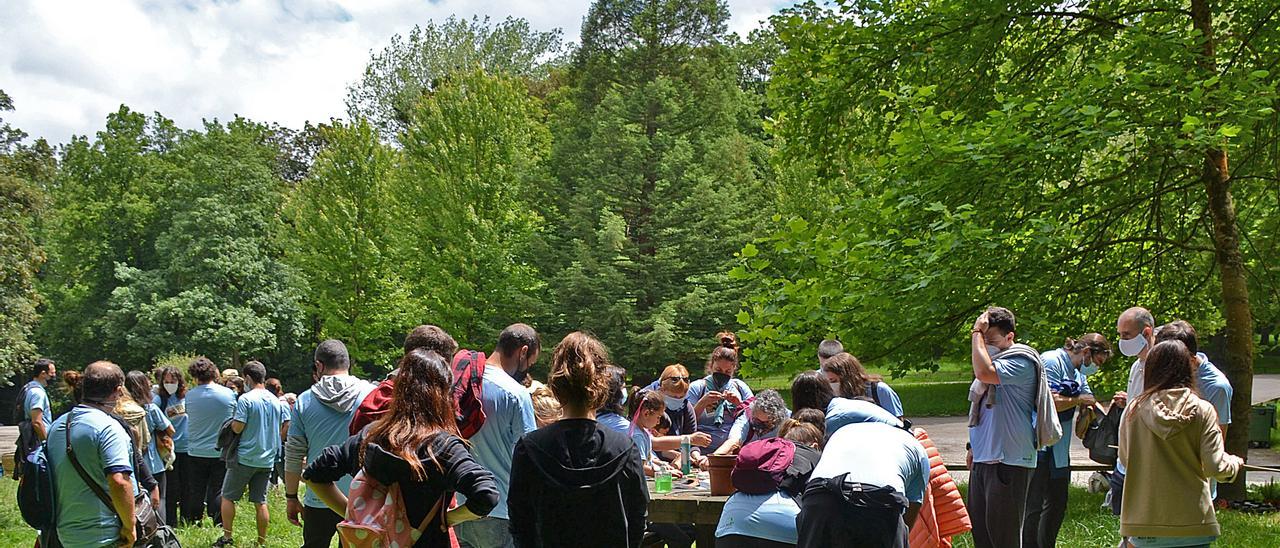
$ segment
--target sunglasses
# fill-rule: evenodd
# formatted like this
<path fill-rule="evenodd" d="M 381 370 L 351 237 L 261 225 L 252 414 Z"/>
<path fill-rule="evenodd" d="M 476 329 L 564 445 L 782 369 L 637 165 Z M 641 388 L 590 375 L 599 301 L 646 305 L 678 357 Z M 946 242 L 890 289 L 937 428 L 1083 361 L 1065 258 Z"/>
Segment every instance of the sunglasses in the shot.
<path fill-rule="evenodd" d="M 674 383 L 687 383 L 690 381 L 691 377 L 686 376 L 682 377 L 678 376 L 674 376 L 672 377 L 667 377 L 662 380 L 664 381 Z"/>

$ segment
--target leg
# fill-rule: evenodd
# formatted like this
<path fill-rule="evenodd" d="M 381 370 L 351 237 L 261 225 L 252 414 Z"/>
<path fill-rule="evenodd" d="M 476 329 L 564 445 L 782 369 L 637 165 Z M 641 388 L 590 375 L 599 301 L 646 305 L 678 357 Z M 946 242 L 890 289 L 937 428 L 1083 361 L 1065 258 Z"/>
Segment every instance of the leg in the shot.
<path fill-rule="evenodd" d="M 182 518 L 189 523 L 199 523 L 205 511 L 205 495 L 209 478 L 210 465 L 207 459 L 199 457 L 188 457 L 186 471 L 187 479 L 185 488 L 186 492 L 182 506 Z"/>
<path fill-rule="evenodd" d="M 235 501 L 222 497 L 220 512 L 222 520 L 223 536 L 224 540 L 233 538 L 233 525 L 235 517 Z"/>
<path fill-rule="evenodd" d="M 157 484 L 157 488 L 159 495 L 159 505 L 154 509 L 159 517 L 162 524 L 167 523 L 167 515 L 166 511 L 167 501 L 167 482 L 168 472 L 162 472 L 157 474 L 152 474 Z"/>
<path fill-rule="evenodd" d="M 1039 541 L 1042 535 L 1042 515 L 1047 505 L 1046 494 L 1053 462 L 1050 455 L 1047 459 L 1043 450 L 1039 456 L 1037 466 L 1030 481 L 1027 497 L 1022 534 L 1023 548 L 1044 548 Z"/>
<path fill-rule="evenodd" d="M 967 504 L 972 524 L 972 534 L 975 548 L 993 548 L 993 542 L 987 524 L 987 493 L 989 489 L 987 483 L 994 480 L 994 465 L 983 463 L 974 463 L 971 471 Z"/>
<path fill-rule="evenodd" d="M 1021 548 L 1022 527 L 1028 488 L 1033 469 L 1000 464 L 996 469 L 996 480 L 988 496 L 987 516 L 988 532 L 994 545 L 1003 548 Z"/>
<path fill-rule="evenodd" d="M 1125 475 L 1117 471 L 1113 471 L 1109 476 L 1109 482 L 1111 489 L 1111 506 L 1113 515 L 1119 516 L 1121 511 Z"/>
<path fill-rule="evenodd" d="M 272 469 L 268 468 L 259 469 L 249 468 L 252 472 L 248 487 L 249 491 L 249 500 L 257 506 L 255 515 L 257 528 L 257 539 L 259 545 L 265 545 L 267 536 L 267 530 L 269 522 L 269 512 L 267 504 L 267 491 Z"/>
<path fill-rule="evenodd" d="M 227 469 L 221 488 L 221 499 L 220 510 L 224 534 L 223 539 L 232 539 L 236 509 L 234 504 L 242 497 L 252 478 L 253 469 L 239 464 L 234 464 Z"/>
<path fill-rule="evenodd" d="M 186 464 L 187 454 L 175 452 L 175 459 L 172 470 L 166 473 L 166 479 L 168 492 L 163 497 L 165 501 L 165 508 L 166 524 L 174 527 L 178 525 L 180 513 L 179 506 L 185 501 L 187 494 L 185 479 L 182 474 Z"/>
<path fill-rule="evenodd" d="M 336 531 L 336 525 L 342 521 L 342 516 L 327 508 L 313 508 L 304 505 L 302 510 L 303 530 L 303 548 L 328 548 Z"/>
<path fill-rule="evenodd" d="M 1041 534 L 1039 543 L 1042 548 L 1056 548 L 1056 541 L 1067 511 L 1068 499 L 1068 492 L 1070 480 L 1070 470 L 1066 468 L 1064 477 L 1050 479 L 1046 493 L 1046 505 L 1040 528 Z"/>
<path fill-rule="evenodd" d="M 255 516 L 257 528 L 257 544 L 260 546 L 266 546 L 267 532 L 269 521 L 269 511 L 266 503 L 259 504 L 255 504 L 256 510 Z M 267 478 L 269 481 L 269 471 Z"/>
<path fill-rule="evenodd" d="M 223 491 L 223 486 L 227 472 L 226 464 L 219 459 L 213 458 L 211 464 L 209 471 L 209 478 L 206 487 L 205 499 L 210 517 L 215 525 L 221 523 L 221 499 Z"/>

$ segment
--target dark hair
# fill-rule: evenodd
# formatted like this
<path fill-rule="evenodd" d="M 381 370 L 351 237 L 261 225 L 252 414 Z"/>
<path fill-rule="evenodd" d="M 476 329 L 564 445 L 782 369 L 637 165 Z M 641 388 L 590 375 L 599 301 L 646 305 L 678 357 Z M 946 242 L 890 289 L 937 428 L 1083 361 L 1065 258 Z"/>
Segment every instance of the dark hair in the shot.
<path fill-rule="evenodd" d="M 78 404 L 82 402 L 83 398 L 83 376 L 79 371 L 69 370 L 63 372 L 61 376 L 63 382 L 68 389 L 74 404 Z"/>
<path fill-rule="evenodd" d="M 540 339 L 537 332 L 529 325 L 521 323 L 516 323 L 505 328 L 499 335 L 495 350 L 504 357 L 512 356 L 524 346 L 529 347 L 529 356 L 540 352 Z"/>
<path fill-rule="evenodd" d="M 572 405 L 590 409 L 596 409 L 603 405 L 610 397 L 609 359 L 607 349 L 602 343 L 590 335 L 580 331 L 571 333 L 559 342 L 553 350 L 551 368 L 547 383 L 556 399 L 564 406 Z"/>
<path fill-rule="evenodd" d="M 115 393 L 124 384 L 125 375 L 118 365 L 108 361 L 95 361 L 86 367 L 81 379 L 81 387 L 82 401 L 100 404 Z"/>
<path fill-rule="evenodd" d="M 874 394 L 870 393 L 870 384 L 874 382 L 881 382 L 882 378 L 877 375 L 868 374 L 858 359 L 849 353 L 842 352 L 825 361 L 822 366 L 823 371 L 836 374 L 840 379 L 840 393 L 835 395 L 848 398 L 874 398 Z"/>
<path fill-rule="evenodd" d="M 672 428 L 672 424 L 669 417 L 665 412 L 659 417 L 659 421 L 655 428 L 658 430 L 663 430 L 668 431 Z"/>
<path fill-rule="evenodd" d="M 281 381 L 277 378 L 267 378 L 264 384 L 267 391 L 278 397 L 284 394 Z"/>
<path fill-rule="evenodd" d="M 29 376 L 33 379 L 41 374 L 49 372 L 50 366 L 55 365 L 52 360 L 45 358 L 38 358 L 33 364 L 30 370 L 31 375 Z"/>
<path fill-rule="evenodd" d="M 1077 339 L 1067 338 L 1062 348 L 1069 352 L 1078 352 L 1084 350 L 1089 350 L 1092 354 L 1102 356 L 1105 358 L 1110 356 L 1112 352 L 1111 346 L 1108 340 L 1102 335 L 1098 333 L 1088 333 Z"/>
<path fill-rule="evenodd" d="M 144 407 L 152 401 L 151 387 L 150 380 L 147 374 L 141 371 L 129 371 L 125 377 L 124 385 L 131 398 L 140 406 Z"/>
<path fill-rule="evenodd" d="M 792 384 L 792 400 L 794 409 L 799 410 L 808 408 L 818 410 L 824 414 L 831 400 L 835 397 L 824 374 L 815 371 L 806 371 L 796 376 Z"/>
<path fill-rule="evenodd" d="M 602 413 L 607 412 L 615 413 L 621 416 L 626 412 L 622 405 L 623 391 L 625 388 L 625 380 L 626 370 L 621 367 L 610 365 L 604 369 L 604 374 L 608 383 L 608 395 L 604 403 L 597 411 Z"/>
<path fill-rule="evenodd" d="M 163 404 L 167 405 L 169 397 L 175 396 L 179 398 L 184 398 L 187 390 L 184 373 L 179 369 L 172 366 L 162 366 L 156 370 L 157 379 L 159 380 L 159 393 Z M 173 376 L 177 380 L 178 388 L 176 394 L 168 394 L 164 386 L 164 379 L 169 376 Z"/>
<path fill-rule="evenodd" d="M 435 351 L 418 348 L 406 353 L 398 363 L 399 368 L 388 413 L 370 426 L 361 444 L 361 463 L 368 443 L 375 443 L 406 461 L 410 466 L 415 480 L 424 482 L 427 476 L 424 465 L 418 456 L 419 447 L 427 447 L 430 460 L 444 471 L 431 449 L 431 441 L 442 432 L 458 436 L 452 393 L 452 373 L 447 361 Z"/>
<path fill-rule="evenodd" d="M 198 383 L 203 384 L 211 382 L 217 379 L 220 374 L 215 364 L 209 358 L 202 356 L 197 356 L 191 363 L 188 369 Z"/>
<path fill-rule="evenodd" d="M 628 399 L 628 418 L 634 418 L 641 405 L 645 409 L 651 411 L 665 411 L 665 400 L 661 394 L 656 390 L 641 389 L 634 394 Z"/>
<path fill-rule="evenodd" d="M 825 439 L 822 430 L 810 423 L 797 420 L 793 417 L 784 421 L 779 431 L 779 436 L 785 439 L 793 442 L 815 447 L 821 450 L 824 445 Z"/>
<path fill-rule="evenodd" d="M 451 359 L 457 352 L 459 345 L 449 334 L 442 329 L 434 325 L 418 325 L 406 336 L 403 347 L 406 354 L 415 349 L 421 349 L 432 350 L 447 360 Z"/>
<path fill-rule="evenodd" d="M 266 368 L 262 363 L 256 360 L 251 360 L 245 364 L 242 370 L 243 376 L 248 378 L 252 383 L 253 385 L 264 384 L 266 377 Z"/>
<path fill-rule="evenodd" d="M 1002 333 L 1006 335 L 1016 330 L 1016 321 L 1012 312 L 1005 308 L 1001 307 L 989 307 L 986 311 L 988 326 L 996 328 Z"/>
<path fill-rule="evenodd" d="M 825 339 L 818 345 L 817 352 L 820 362 L 824 361 L 844 351 L 843 345 L 837 340 L 829 339 Z"/>
<path fill-rule="evenodd" d="M 236 393 L 237 397 L 242 394 L 246 392 L 245 387 L 245 382 L 244 377 L 233 377 L 225 380 L 226 382 L 230 382 L 232 386 L 228 388 L 231 388 Z"/>
<path fill-rule="evenodd" d="M 335 339 L 327 339 L 318 345 L 314 353 L 314 360 L 320 363 L 325 371 L 344 371 L 349 369 L 350 363 L 349 354 L 346 346 L 342 341 Z"/>
<path fill-rule="evenodd" d="M 1160 391 L 1179 388 L 1190 387 L 1194 390 L 1193 363 L 1194 357 L 1182 342 L 1176 339 L 1157 343 L 1148 353 L 1144 368 L 1144 392 L 1132 402 L 1130 409 L 1138 404 L 1147 400 Z M 1131 419 L 1137 413 L 1127 413 Z"/>
<path fill-rule="evenodd" d="M 1169 340 L 1177 340 L 1183 343 L 1189 353 L 1194 356 L 1198 351 L 1197 333 L 1193 326 L 1189 323 L 1183 320 L 1175 320 L 1156 329 L 1154 336 L 1155 342 L 1158 343 Z"/>
<path fill-rule="evenodd" d="M 733 348 L 725 346 L 718 346 L 713 350 L 709 356 L 705 367 L 706 373 L 710 374 L 712 365 L 716 362 L 723 361 L 731 362 L 735 367 L 739 364 L 737 351 Z"/>
<path fill-rule="evenodd" d="M 811 424 L 821 431 L 825 431 L 825 411 L 813 408 L 802 408 L 795 411 L 792 415 L 792 419 L 801 422 Z"/>
<path fill-rule="evenodd" d="M 725 330 L 717 333 L 716 337 L 719 342 L 720 346 L 731 349 L 733 350 L 736 356 L 735 362 L 741 362 L 741 348 L 738 336 L 732 331 Z"/>

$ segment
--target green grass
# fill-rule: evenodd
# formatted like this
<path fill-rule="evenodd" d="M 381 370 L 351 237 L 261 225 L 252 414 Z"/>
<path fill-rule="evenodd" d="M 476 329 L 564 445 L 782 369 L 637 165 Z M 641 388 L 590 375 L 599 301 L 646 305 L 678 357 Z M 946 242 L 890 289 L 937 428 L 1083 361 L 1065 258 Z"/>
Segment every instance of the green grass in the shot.
<path fill-rule="evenodd" d="M 1259 355 L 1255 361 L 1253 369 L 1255 374 L 1276 374 L 1280 373 L 1280 355 Z"/>
<path fill-rule="evenodd" d="M 910 371 L 897 378 L 889 377 L 889 371 L 870 368 L 870 372 L 881 375 L 900 397 L 906 415 L 910 417 L 943 416 L 957 416 L 967 414 L 969 409 L 967 398 L 969 384 L 972 379 L 972 372 L 968 363 L 957 361 L 944 361 L 937 371 Z M 786 401 L 790 402 L 790 384 L 795 375 L 781 374 L 743 378 L 756 391 L 772 388 L 778 390 Z"/>
<path fill-rule="evenodd" d="M 7 477 L 0 479 L 0 546 L 32 546 L 35 539 L 35 533 L 23 521 L 16 504 L 16 482 Z M 286 519 L 283 489 L 271 489 L 269 493 L 268 503 L 271 519 L 268 528 L 268 546 L 300 546 L 302 542 L 301 528 L 288 523 Z M 238 546 L 253 546 L 257 534 L 252 503 L 243 500 L 238 504 L 234 528 L 234 536 Z M 176 530 L 182 546 L 188 548 L 209 546 L 223 534 L 221 528 L 212 526 L 206 518 L 204 526 L 183 526 Z"/>

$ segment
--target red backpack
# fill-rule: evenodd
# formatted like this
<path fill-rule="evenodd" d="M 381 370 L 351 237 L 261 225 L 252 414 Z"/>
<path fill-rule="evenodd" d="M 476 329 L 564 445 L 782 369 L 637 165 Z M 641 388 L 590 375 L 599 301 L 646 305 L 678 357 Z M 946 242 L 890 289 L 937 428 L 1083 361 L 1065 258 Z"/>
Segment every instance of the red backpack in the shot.
<path fill-rule="evenodd" d="M 463 349 L 455 354 L 452 361 L 453 382 L 452 386 L 458 427 L 461 437 L 465 439 L 472 437 L 480 430 L 486 419 L 483 407 L 483 375 L 486 363 L 486 355 L 481 352 Z"/>
<path fill-rule="evenodd" d="M 353 435 L 357 434 L 367 425 L 379 419 L 388 412 L 394 391 L 394 378 L 390 378 L 380 382 L 365 398 L 359 405 L 349 426 L 349 433 Z"/>

